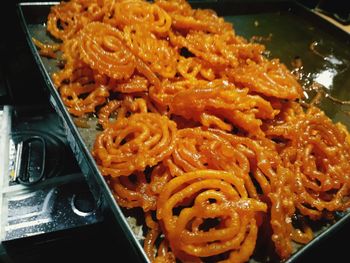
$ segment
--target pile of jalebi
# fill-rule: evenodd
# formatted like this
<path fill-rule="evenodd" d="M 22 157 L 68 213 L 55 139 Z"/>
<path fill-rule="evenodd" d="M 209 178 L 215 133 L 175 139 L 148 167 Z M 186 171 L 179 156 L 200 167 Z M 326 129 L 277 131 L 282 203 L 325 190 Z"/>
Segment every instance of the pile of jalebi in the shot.
<path fill-rule="evenodd" d="M 302 87 L 288 69 L 277 59 L 270 59 L 264 56 L 265 47 L 236 35 L 231 24 L 226 22 L 212 10 L 193 9 L 185 0 L 156 0 L 152 3 L 141 0 L 71 0 L 52 7 L 48 17 L 47 31 L 62 42 L 58 45 L 45 45 L 35 40 L 43 55 L 57 58 L 55 51 L 61 50 L 60 70 L 51 76 L 69 113 L 78 118 L 91 114 L 98 116 L 98 123 L 102 130 L 96 138 L 92 151 L 93 156 L 120 206 L 129 209 L 138 208 L 144 212 L 145 226 L 148 230 L 144 240 L 144 249 L 151 262 L 247 262 L 258 249 L 258 237 L 264 233 L 264 246 L 270 245 L 280 259 L 287 259 L 293 252 L 293 242 L 304 244 L 313 239 L 312 222 L 323 218 L 330 219 L 334 212 L 347 210 L 350 206 L 350 137 L 344 125 L 334 123 L 318 108 L 299 103 L 303 93 Z"/>

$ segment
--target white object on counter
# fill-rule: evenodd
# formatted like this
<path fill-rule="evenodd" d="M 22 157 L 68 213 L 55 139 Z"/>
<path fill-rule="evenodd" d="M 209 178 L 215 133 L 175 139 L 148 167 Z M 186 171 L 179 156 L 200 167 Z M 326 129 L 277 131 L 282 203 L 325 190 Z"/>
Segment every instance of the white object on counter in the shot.
<path fill-rule="evenodd" d="M 0 243 L 4 237 L 4 219 L 7 215 L 6 210 L 3 205 L 3 191 L 4 187 L 8 182 L 9 178 L 8 173 L 9 175 L 9 153 L 10 149 L 9 147 L 11 128 L 11 116 L 12 111 L 10 106 L 3 106 L 2 110 L 0 110 L 0 210 Z"/>

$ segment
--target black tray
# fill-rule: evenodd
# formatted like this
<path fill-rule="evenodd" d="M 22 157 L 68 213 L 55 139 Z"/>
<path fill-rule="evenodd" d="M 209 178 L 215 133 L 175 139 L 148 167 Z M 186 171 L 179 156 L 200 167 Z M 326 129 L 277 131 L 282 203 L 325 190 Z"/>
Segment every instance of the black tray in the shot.
<path fill-rule="evenodd" d="M 326 89 L 331 96 L 344 100 L 350 99 L 350 95 L 345 88 L 350 86 L 350 35 L 321 18 L 309 10 L 293 2 L 283 1 L 272 1 L 268 2 L 260 1 L 238 1 L 196 1 L 191 4 L 195 7 L 215 9 L 220 16 L 224 16 L 228 21 L 233 22 L 236 33 L 249 39 L 254 36 L 260 36 L 259 40 L 271 51 L 270 57 L 279 57 L 290 69 L 292 60 L 297 56 L 302 59 L 306 78 L 305 81 L 316 79 L 325 81 Z M 45 23 L 51 6 L 58 2 L 32 3 L 19 3 L 18 11 L 30 48 L 46 82 L 50 102 L 61 117 L 65 125 L 68 141 L 84 174 L 97 202 L 104 208 L 109 208 L 130 242 L 132 248 L 141 262 L 149 262 L 140 243 L 128 223 L 125 215 L 122 210 L 117 204 L 108 186 L 99 171 L 89 150 L 94 136 L 91 129 L 82 129 L 75 126 L 73 118 L 68 112 L 62 102 L 59 95 L 50 78 L 50 74 L 58 69 L 55 61 L 40 57 L 38 51 L 30 38 L 34 37 L 42 41 L 53 41 L 45 31 Z M 286 262 L 290 263 L 295 262 L 302 255 L 321 240 L 325 239 L 350 220 L 350 213 L 342 213 L 334 224 L 321 226 L 316 237 L 308 244 L 299 248 Z M 326 98 L 321 101 L 320 107 L 335 121 L 341 121 L 350 128 L 350 103 L 341 104 Z M 323 57 L 311 52 L 309 47 L 312 42 L 318 43 L 317 47 L 320 53 L 328 55 Z M 91 127 L 95 127 L 96 119 L 91 119 Z M 255 260 L 251 262 L 260 262 Z"/>

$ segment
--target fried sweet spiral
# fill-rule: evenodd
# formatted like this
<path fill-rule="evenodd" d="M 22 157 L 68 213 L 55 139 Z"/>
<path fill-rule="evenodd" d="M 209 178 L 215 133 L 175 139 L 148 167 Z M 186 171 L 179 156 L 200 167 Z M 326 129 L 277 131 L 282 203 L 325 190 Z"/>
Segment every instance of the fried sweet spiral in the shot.
<path fill-rule="evenodd" d="M 177 135 L 178 139 L 174 150 L 170 158 L 165 161 L 170 171 L 173 176 L 180 176 L 187 172 L 206 169 L 221 170 L 232 172 L 238 175 L 243 179 L 248 192 L 250 196 L 258 199 L 258 195 L 249 175 L 250 165 L 248 158 L 236 148 L 232 146 L 231 142 L 222 137 L 214 131 L 209 131 L 199 128 L 189 128 L 180 130 Z"/>
<path fill-rule="evenodd" d="M 60 45 L 58 44 L 47 44 L 43 43 L 35 38 L 33 37 L 32 36 L 32 41 L 35 45 L 36 47 L 40 49 L 39 53 L 42 57 L 43 56 L 50 58 L 56 58 L 56 53 L 54 53 L 60 49 Z"/>
<path fill-rule="evenodd" d="M 262 123 L 261 119 L 272 119 L 276 113 L 269 102 L 258 96 L 250 95 L 248 94 L 248 90 L 243 90 L 237 89 L 231 86 L 220 85 L 220 86 L 198 89 L 192 89 L 179 92 L 174 97 L 170 106 L 171 113 L 183 116 L 188 119 L 193 119 L 199 121 L 205 126 L 210 126 L 214 125 L 221 129 L 230 131 L 232 127 L 227 125 L 225 121 L 238 127 L 244 129 L 253 134 L 262 134 L 260 127 Z"/>
<path fill-rule="evenodd" d="M 232 25 L 224 21 L 223 17 L 218 17 L 216 13 L 213 10 L 207 9 L 192 10 L 192 16 L 188 16 L 186 15 L 173 13 L 171 16 L 173 20 L 173 27 L 179 30 L 191 30 L 208 31 L 212 33 L 218 33 L 226 31 L 232 31 Z"/>
<path fill-rule="evenodd" d="M 140 207 L 146 212 L 152 210 L 156 210 L 157 199 L 161 191 L 164 187 L 171 177 L 169 172 L 166 167 L 160 165 L 155 167 L 151 174 L 148 176 L 143 172 L 135 172 L 134 174 L 127 176 L 121 176 L 111 179 L 111 186 L 115 197 L 117 202 L 122 206 L 127 208 L 131 208 Z"/>
<path fill-rule="evenodd" d="M 256 92 L 268 96 L 276 97 L 282 99 L 294 99 L 302 97 L 302 89 L 300 84 L 296 80 L 294 76 L 290 73 L 286 67 L 277 60 L 275 59 L 270 61 L 266 60 L 261 63 L 256 63 L 252 61 L 248 61 L 247 65 L 229 70 L 228 75 L 237 86 L 248 87 L 250 91 Z"/>
<path fill-rule="evenodd" d="M 183 30 L 187 31 L 189 30 L 208 31 L 212 33 L 219 33 L 225 31 L 232 31 L 232 24 L 225 22 L 222 17 L 218 17 L 216 13 L 212 10 L 208 9 L 192 9 L 190 5 L 185 1 L 170 1 L 158 0 L 154 3 L 159 6 L 168 12 L 172 19 L 172 27 L 178 30 Z"/>
<path fill-rule="evenodd" d="M 126 208 L 142 207 L 144 211 L 154 210 L 156 202 L 156 196 L 152 192 L 147 181 L 145 174 L 142 172 L 135 172 L 134 174 L 127 176 L 120 176 L 112 179 L 111 185 L 115 197 L 118 204 Z"/>
<path fill-rule="evenodd" d="M 283 260 L 291 254 L 293 250 L 292 245 L 292 234 L 293 232 L 292 217 L 295 213 L 295 200 L 292 188 L 293 182 L 291 171 L 287 169 L 279 167 L 278 176 L 271 178 L 271 191 L 269 195 L 271 202 L 271 225 L 273 233 L 272 238 L 277 252 Z"/>
<path fill-rule="evenodd" d="M 113 82 L 115 83 L 110 82 L 111 89 L 115 92 L 126 93 L 130 93 L 143 92 L 148 90 L 149 82 L 146 78 L 138 75 L 133 75 L 131 78 L 125 81 Z"/>
<path fill-rule="evenodd" d="M 52 7 L 49 15 L 48 16 L 47 26 L 47 30 L 55 37 L 59 39 L 64 40 L 68 39 L 76 34 L 83 26 L 77 16 L 80 12 L 81 6 L 77 3 L 73 1 L 71 2 L 62 3 L 59 5 Z"/>
<path fill-rule="evenodd" d="M 112 128 L 108 128 L 98 135 L 95 142 L 93 153 L 103 175 L 109 175 L 112 177 L 127 176 L 136 171 L 142 171 L 148 166 L 153 166 L 171 154 L 174 148 L 176 135 L 176 124 L 164 116 L 153 113 L 140 113 L 131 115 L 129 118 L 124 118 L 117 122 Z"/>
<path fill-rule="evenodd" d="M 305 113 L 298 104 L 292 103 L 287 105 L 281 114 L 266 132 L 268 136 L 280 142 L 278 147 L 282 163 L 285 168 L 281 168 L 277 178 L 272 179 L 270 198 L 272 203 L 271 214 L 271 224 L 274 231 L 273 240 L 275 242 L 276 250 L 282 258 L 288 258 L 292 252 L 292 240 L 299 243 L 308 243 L 313 237 L 313 232 L 309 226 L 303 223 L 301 229 L 296 229 L 292 224 L 292 218 L 297 210 L 303 216 L 316 220 L 334 211 L 342 211 L 349 208 L 349 163 L 345 161 L 349 156 L 349 150 L 348 133 L 341 126 L 334 124 L 321 110 L 311 106 Z"/>
<path fill-rule="evenodd" d="M 191 90 L 195 88 L 198 88 L 202 86 L 206 86 L 208 82 L 204 80 L 192 79 L 180 79 L 182 80 L 174 81 L 164 80 L 161 84 L 159 88 L 153 87 L 150 88 L 149 92 L 149 96 L 158 104 L 163 107 L 168 107 L 170 106 L 174 96 L 180 92 L 183 91 L 187 90 Z"/>
<path fill-rule="evenodd" d="M 157 249 L 156 245 L 158 239 L 159 240 L 162 232 L 158 222 L 157 222 L 152 218 L 152 214 L 148 211 L 145 215 L 145 221 L 148 228 L 149 229 L 145 238 L 144 247 L 145 252 L 148 257 L 152 262 L 159 263 L 173 263 L 177 261 L 174 255 L 170 250 L 167 240 L 163 237 Z"/>
<path fill-rule="evenodd" d="M 79 83 L 75 83 L 71 84 L 65 85 L 60 88 L 60 94 L 63 102 L 67 108 L 70 113 L 75 116 L 82 116 L 87 113 L 95 112 L 96 107 L 105 103 L 109 95 L 108 88 L 107 90 L 105 86 L 87 85 L 84 86 Z M 87 98 L 83 96 L 87 94 Z"/>
<path fill-rule="evenodd" d="M 198 78 L 203 78 L 210 81 L 214 80 L 215 78 L 216 73 L 213 68 L 210 67 L 210 65 L 202 60 L 190 57 L 186 58 L 182 56 L 180 56 L 177 66 L 177 70 L 179 74 L 188 80 L 195 80 Z"/>
<path fill-rule="evenodd" d="M 132 113 L 148 113 L 147 105 L 146 101 L 141 98 L 137 98 L 133 99 L 132 97 L 128 96 L 122 101 L 116 100 L 112 100 L 107 103 L 104 107 L 100 109 L 98 117 L 99 124 L 101 124 L 104 129 L 118 125 L 117 122 L 125 118 Z M 113 121 L 112 115 L 115 116 Z"/>
<path fill-rule="evenodd" d="M 61 46 L 61 51 L 63 52 L 62 59 L 65 63 L 63 68 L 61 71 L 53 73 L 52 76 L 53 81 L 56 87 L 57 88 L 58 88 L 66 82 L 71 83 L 73 79 L 74 72 L 82 68 L 86 68 L 87 65 L 80 59 L 79 41 L 77 37 L 73 38 L 65 41 Z"/>
<path fill-rule="evenodd" d="M 126 26 L 133 25 L 141 25 L 149 31 L 155 33 L 162 35 L 167 32 L 170 28 L 172 23 L 171 18 L 163 9 L 156 5 L 154 5 L 145 1 L 135 0 L 129 0 L 125 1 L 116 2 L 111 11 L 105 15 L 104 22 L 112 25 L 122 29 Z"/>
<path fill-rule="evenodd" d="M 172 49 L 167 41 L 163 40 L 157 39 L 155 35 L 145 30 L 144 26 L 138 25 L 132 25 L 124 28 L 124 36 L 126 43 L 137 56 L 145 63 L 150 66 L 151 70 L 161 76 L 167 78 L 171 78 L 175 76 L 176 72 L 177 60 L 178 54 Z M 156 57 L 159 59 L 154 59 Z"/>
<path fill-rule="evenodd" d="M 84 27 L 84 29 L 80 32 L 81 42 L 81 48 L 80 48 L 82 60 L 92 68 L 97 70 L 102 73 L 106 74 L 108 76 L 115 79 L 128 79 L 133 73 L 136 66 L 136 62 L 132 53 L 128 50 L 120 39 L 122 39 L 121 32 L 108 25 L 98 22 L 93 22 Z"/>
<path fill-rule="evenodd" d="M 157 205 L 157 217 L 164 226 L 166 236 L 175 255 L 183 261 L 188 261 L 198 257 L 208 257 L 224 253 L 229 251 L 229 255 L 225 262 L 244 262 L 248 260 L 254 249 L 257 232 L 257 227 L 255 217 L 259 211 L 266 211 L 267 207 L 264 203 L 248 197 L 242 178 L 234 174 L 222 171 L 206 170 L 197 170 L 172 179 L 164 188 L 159 197 Z M 204 225 L 207 220 L 216 220 L 206 231 Z M 182 207 L 178 215 L 174 213 L 174 209 Z"/>
<path fill-rule="evenodd" d="M 218 68 L 224 69 L 226 67 L 236 67 L 240 64 L 242 60 L 250 59 L 259 63 L 262 59 L 262 53 L 265 47 L 258 44 L 247 43 L 240 38 L 236 38 L 232 33 L 228 32 L 221 34 L 212 34 L 201 31 L 191 31 L 184 37 L 180 34 L 169 33 L 171 43 L 178 48 L 186 48 L 197 57 Z"/>
<path fill-rule="evenodd" d="M 349 179 L 350 165 L 348 161 L 350 157 L 349 153 L 350 146 L 347 140 L 347 134 L 338 126 L 332 123 L 330 119 L 325 114 L 315 107 L 311 107 L 304 115 L 299 117 L 291 126 L 289 133 L 294 133 L 293 138 L 281 153 L 282 159 L 286 164 L 297 176 L 297 181 L 294 189 L 297 195 L 297 207 L 303 215 L 306 215 L 314 219 L 320 218 L 324 210 L 329 211 L 342 211 L 350 206 L 350 202 L 348 197 L 350 192 L 349 183 Z"/>
<path fill-rule="evenodd" d="M 103 9 L 101 5 L 101 1 L 97 0 L 91 0 L 87 1 L 83 0 L 73 0 L 75 1 L 63 2 L 60 5 L 52 6 L 50 12 L 48 16 L 47 26 L 47 30 L 55 37 L 61 40 L 67 40 L 71 38 L 85 26 L 89 23 L 93 21 L 97 21 L 101 20 L 104 14 Z"/>
<path fill-rule="evenodd" d="M 250 168 L 250 174 L 254 177 L 262 192 L 267 196 L 271 191 L 271 187 L 270 182 L 272 178 L 276 176 L 276 169 L 280 161 L 281 160 L 277 154 L 276 147 L 267 140 L 263 138 L 259 140 L 255 140 L 245 137 L 235 135 L 224 132 L 222 130 L 212 129 L 209 130 L 215 133 L 230 142 L 232 146 L 243 154 L 249 160 Z"/>

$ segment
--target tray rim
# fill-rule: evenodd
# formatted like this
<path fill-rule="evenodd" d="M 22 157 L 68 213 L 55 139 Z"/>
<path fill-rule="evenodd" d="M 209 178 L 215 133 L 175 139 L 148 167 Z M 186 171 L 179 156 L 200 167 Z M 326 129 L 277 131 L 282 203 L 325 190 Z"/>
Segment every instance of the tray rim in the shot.
<path fill-rule="evenodd" d="M 107 183 L 100 172 L 89 150 L 85 144 L 77 128 L 74 124 L 72 117 L 64 105 L 57 90 L 54 85 L 50 76 L 43 64 L 37 49 L 33 43 L 22 7 L 43 6 L 51 6 L 60 3 L 58 2 L 22 2 L 18 4 L 18 11 L 22 28 L 24 30 L 29 47 L 44 79 L 45 84 L 49 91 L 49 101 L 63 122 L 67 135 L 68 142 L 77 160 L 79 165 L 82 169 L 85 178 L 88 183 L 91 179 L 89 174 L 92 172 L 98 185 L 104 190 L 100 189 L 101 193 L 96 193 L 95 189 L 89 185 L 99 206 L 105 206 L 107 202 L 115 217 L 135 252 L 144 262 L 151 263 L 145 253 L 141 244 L 136 238 L 123 213 L 116 201 Z M 82 164 L 83 161 L 87 162 L 86 164 Z M 90 172 L 86 170 L 90 168 Z"/>
<path fill-rule="evenodd" d="M 93 192 L 98 203 L 103 206 L 107 202 L 116 219 L 133 248 L 136 253 L 143 262 L 152 263 L 146 255 L 142 245 L 137 239 L 126 219 L 126 217 L 115 200 L 109 186 L 100 172 L 93 157 L 84 142 L 77 128 L 74 124 L 72 117 L 64 105 L 57 90 L 54 85 L 48 72 L 43 63 L 40 55 L 31 38 L 23 8 L 37 6 L 50 6 L 59 4 L 59 1 L 50 1 L 46 2 L 19 2 L 17 5 L 17 11 L 20 18 L 21 26 L 25 34 L 27 42 L 37 65 L 39 68 L 49 92 L 48 96 L 51 104 L 63 122 L 67 135 L 69 144 L 72 149 L 80 167 L 82 168 L 84 176 L 88 183 L 92 175 L 102 189 L 102 193 L 97 194 Z M 327 30 L 331 30 L 336 34 L 350 43 L 350 32 L 346 32 L 329 21 L 324 19 L 312 10 L 293 0 L 274 0 L 258 1 L 250 0 L 248 4 L 260 3 L 270 3 L 279 4 L 281 10 L 293 11 L 297 14 L 304 16 L 305 14 L 309 15 L 311 20 L 323 24 Z M 283 263 L 293 263 L 300 259 L 305 252 L 311 250 L 320 243 L 325 241 L 328 237 L 341 229 L 345 223 L 350 222 L 350 209 L 346 214 L 315 237 L 308 243 L 302 246 L 287 259 Z M 243 4 L 244 0 L 238 0 L 234 1 L 226 0 L 189 0 L 190 3 L 209 5 L 215 4 L 219 5 L 232 4 Z M 84 160 L 88 164 L 81 164 Z M 86 168 L 91 170 L 86 172 Z M 89 176 L 89 172 L 94 174 Z"/>

